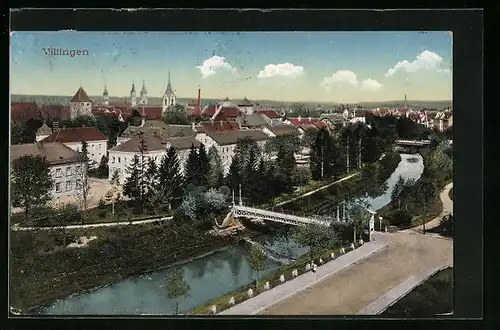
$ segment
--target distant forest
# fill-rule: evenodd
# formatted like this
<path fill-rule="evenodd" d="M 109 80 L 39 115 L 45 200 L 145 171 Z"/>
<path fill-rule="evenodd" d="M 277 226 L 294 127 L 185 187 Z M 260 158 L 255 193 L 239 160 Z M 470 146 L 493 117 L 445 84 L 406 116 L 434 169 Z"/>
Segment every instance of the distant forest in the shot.
<path fill-rule="evenodd" d="M 262 107 L 279 108 L 298 108 L 317 109 L 338 107 L 340 103 L 308 102 L 289 102 L 266 100 L 249 100 L 257 106 Z M 23 101 L 26 102 L 35 102 L 38 104 L 61 104 L 68 105 L 72 96 L 56 96 L 34 95 L 19 95 L 13 94 L 10 101 L 17 102 Z M 407 103 L 409 107 L 417 109 L 421 108 L 434 109 L 442 109 L 453 106 L 451 101 L 415 101 L 409 100 Z M 354 104 L 349 104 L 350 107 L 361 106 L 368 108 L 381 107 L 395 108 L 404 106 L 404 101 L 371 102 L 362 102 Z M 148 105 L 161 105 L 161 97 L 148 97 Z M 110 96 L 110 103 L 123 103 L 129 99 L 125 97 L 114 97 Z M 201 106 L 222 101 L 221 99 L 212 99 L 202 98 L 201 102 Z M 177 102 L 181 104 L 194 103 L 197 99 L 189 98 L 177 98 Z M 96 105 L 102 103 L 102 96 L 89 96 Z M 237 104 L 243 100 L 239 99 L 232 100 L 232 103 Z"/>

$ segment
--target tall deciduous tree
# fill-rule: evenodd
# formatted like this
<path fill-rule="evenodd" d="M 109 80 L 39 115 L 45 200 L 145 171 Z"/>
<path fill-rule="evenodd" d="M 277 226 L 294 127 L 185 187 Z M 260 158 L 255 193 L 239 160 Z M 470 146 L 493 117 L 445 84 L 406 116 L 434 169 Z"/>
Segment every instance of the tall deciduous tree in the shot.
<path fill-rule="evenodd" d="M 169 298 L 176 300 L 176 315 L 179 314 L 179 300 L 183 298 L 187 297 L 190 290 L 190 287 L 184 279 L 183 274 L 183 270 L 178 267 L 173 269 L 169 279 L 167 280 L 166 285 L 167 293 Z"/>
<path fill-rule="evenodd" d="M 132 163 L 128 168 L 127 171 L 129 175 L 125 183 L 124 188 L 124 194 L 134 200 L 136 205 L 136 212 L 141 213 L 144 211 L 144 207 L 147 195 L 147 183 L 146 178 L 147 164 L 147 160 L 146 156 L 147 152 L 147 145 L 145 140 L 142 136 L 139 143 L 139 154 L 134 155 Z"/>
<path fill-rule="evenodd" d="M 119 179 L 119 175 L 117 170 L 115 170 L 110 180 L 111 189 L 107 192 L 106 197 L 107 202 L 111 203 L 112 207 L 112 214 L 115 215 L 115 205 L 121 198 L 121 187 Z"/>
<path fill-rule="evenodd" d="M 163 202 L 168 205 L 169 210 L 171 207 L 171 203 L 173 199 L 180 196 L 181 191 L 183 183 L 183 178 L 179 161 L 177 151 L 174 147 L 170 147 L 167 151 L 166 155 L 162 158 L 161 163 L 158 170 L 159 176 L 159 189 L 161 193 Z"/>
<path fill-rule="evenodd" d="M 208 157 L 209 163 L 210 170 L 209 168 L 208 182 L 210 187 L 218 188 L 223 185 L 223 180 L 224 178 L 222 166 L 221 159 L 216 147 L 214 146 L 209 149 Z"/>
<path fill-rule="evenodd" d="M 11 130 L 10 128 L 11 136 L 11 143 L 12 145 L 17 144 L 22 144 L 24 139 L 24 133 L 26 129 L 26 128 L 23 122 L 17 121 L 12 121 L 11 124 Z"/>
<path fill-rule="evenodd" d="M 310 158 L 310 162 L 311 172 L 313 179 L 316 180 L 327 178 L 333 175 L 334 171 L 334 167 L 336 159 L 336 152 L 333 140 L 332 138 L 326 129 L 322 129 L 317 132 L 315 140 L 311 148 Z"/>
<path fill-rule="evenodd" d="M 23 207 L 27 218 L 30 214 L 30 211 L 35 207 L 44 206 L 51 198 L 51 190 L 54 184 L 50 172 L 49 166 L 45 158 L 38 156 L 26 155 L 14 160 L 11 169 L 11 192 L 12 204 L 15 206 Z"/>
<path fill-rule="evenodd" d="M 320 225 L 312 224 L 307 224 L 299 227 L 296 233 L 296 239 L 299 244 L 305 247 L 309 247 L 309 256 L 312 260 L 325 250 L 333 247 L 338 241 L 337 235 L 334 230 L 330 227 L 325 227 Z"/>
<path fill-rule="evenodd" d="M 267 258 L 263 251 L 257 246 L 253 245 L 250 250 L 249 254 L 247 256 L 247 261 L 249 265 L 250 269 L 256 272 L 256 288 L 258 291 L 259 283 L 259 273 L 265 270 L 265 267 Z"/>
<path fill-rule="evenodd" d="M 88 145 L 86 141 L 82 141 L 82 148 L 80 153 L 82 162 L 81 169 L 76 169 L 76 175 L 77 179 L 76 186 L 77 191 L 76 196 L 81 208 L 84 212 L 82 219 L 82 223 L 86 215 L 86 211 L 88 210 L 90 193 L 91 187 L 90 182 L 90 178 L 88 173 L 90 168 L 90 160 L 88 156 Z"/>

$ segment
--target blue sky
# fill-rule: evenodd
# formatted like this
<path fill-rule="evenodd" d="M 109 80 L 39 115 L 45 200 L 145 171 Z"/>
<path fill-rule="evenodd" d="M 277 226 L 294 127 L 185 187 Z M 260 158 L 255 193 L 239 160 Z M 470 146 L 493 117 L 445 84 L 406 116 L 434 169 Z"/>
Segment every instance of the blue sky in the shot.
<path fill-rule="evenodd" d="M 89 95 L 101 95 L 105 83 L 111 96 L 127 96 L 134 80 L 137 90 L 145 79 L 149 95 L 161 97 L 165 90 L 170 70 L 174 90 L 178 97 L 196 98 L 197 88 L 202 88 L 202 98 L 233 98 L 266 99 L 288 101 L 349 102 L 402 100 L 407 93 L 409 100 L 452 100 L 452 35 L 447 31 L 424 32 L 268 32 L 239 33 L 133 32 L 14 32 L 11 37 L 11 92 L 15 94 L 72 95 L 81 84 Z M 88 50 L 89 56 L 49 56 L 43 50 L 50 47 L 71 50 Z"/>

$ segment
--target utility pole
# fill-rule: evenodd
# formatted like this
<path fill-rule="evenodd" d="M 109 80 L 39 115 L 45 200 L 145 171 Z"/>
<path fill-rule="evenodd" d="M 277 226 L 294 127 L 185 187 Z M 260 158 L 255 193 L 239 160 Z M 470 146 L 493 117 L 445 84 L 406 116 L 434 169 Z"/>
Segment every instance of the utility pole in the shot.
<path fill-rule="evenodd" d="M 349 136 L 347 139 L 347 148 L 346 146 L 347 154 L 346 165 L 347 173 L 349 173 Z"/>
<path fill-rule="evenodd" d="M 342 218 L 345 223 L 346 220 L 346 210 L 345 199 L 343 202 L 343 218 Z"/>
<path fill-rule="evenodd" d="M 358 166 L 360 170 L 362 166 L 362 144 L 361 137 L 359 138 L 358 155 Z"/>
<path fill-rule="evenodd" d="M 234 189 L 232 189 L 232 204 L 234 207 L 235 203 L 235 198 Z"/>
<path fill-rule="evenodd" d="M 243 206 L 242 198 L 241 189 L 241 184 L 239 184 L 239 205 L 242 206 Z"/>
<path fill-rule="evenodd" d="M 337 211 L 336 218 L 337 216 L 337 221 L 340 221 L 339 212 L 339 206 L 337 203 Z"/>
<path fill-rule="evenodd" d="M 322 142 L 321 147 L 321 178 L 325 177 L 324 176 L 324 135 L 321 133 L 322 134 L 321 137 Z"/>

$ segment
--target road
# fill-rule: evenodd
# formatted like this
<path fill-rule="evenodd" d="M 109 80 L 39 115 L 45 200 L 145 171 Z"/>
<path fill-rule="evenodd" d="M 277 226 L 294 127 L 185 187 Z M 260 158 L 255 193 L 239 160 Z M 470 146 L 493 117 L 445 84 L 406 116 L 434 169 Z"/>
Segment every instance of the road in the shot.
<path fill-rule="evenodd" d="M 365 259 L 331 276 L 324 281 L 313 286 L 264 310 L 261 314 L 266 315 L 334 315 L 338 314 L 351 315 L 356 314 L 364 308 L 385 294 L 405 281 L 411 276 L 427 269 L 453 265 L 453 241 L 436 235 L 423 235 L 415 228 L 395 233 L 378 233 L 377 239 L 383 240 L 389 243 L 387 247 L 370 258 Z M 440 198 L 443 203 L 443 210 L 441 214 L 426 225 L 427 228 L 437 227 L 442 216 L 453 213 L 453 203 L 449 196 L 449 191 L 454 184 L 449 183 L 440 194 Z"/>
<path fill-rule="evenodd" d="M 452 241 L 435 237 L 398 232 L 381 234 L 377 235 L 377 239 L 388 241 L 389 245 L 381 251 L 369 258 L 363 260 L 331 276 L 324 281 L 313 286 L 302 292 L 288 298 L 260 313 L 266 315 L 354 315 L 374 301 L 407 279 L 413 274 L 421 272 L 425 269 L 453 264 L 453 256 Z"/>

